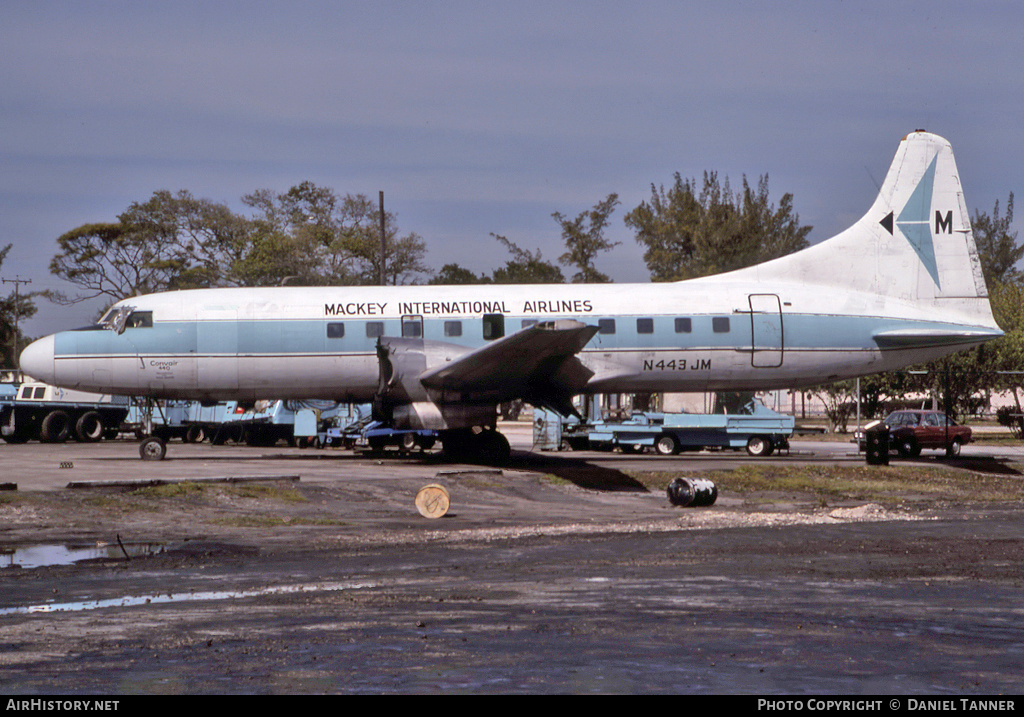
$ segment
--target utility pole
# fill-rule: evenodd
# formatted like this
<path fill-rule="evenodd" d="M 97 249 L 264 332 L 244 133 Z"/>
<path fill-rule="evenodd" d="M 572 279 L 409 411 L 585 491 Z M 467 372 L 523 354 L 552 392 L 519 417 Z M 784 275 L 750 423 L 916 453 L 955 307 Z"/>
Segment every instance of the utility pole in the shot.
<path fill-rule="evenodd" d="M 20 284 L 31 284 L 31 279 L 21 279 L 19 274 L 13 279 L 5 279 L 0 280 L 3 284 L 12 283 L 15 285 L 15 299 L 14 303 L 15 323 L 15 328 L 13 334 L 13 345 L 12 362 L 14 368 L 18 368 L 17 364 L 18 360 L 18 339 L 20 332 Z"/>
<path fill-rule="evenodd" d="M 379 196 L 380 232 L 380 262 L 379 285 L 384 286 L 386 282 L 385 258 L 386 254 L 386 233 L 385 235 L 386 220 L 384 208 L 384 192 L 380 189 Z"/>

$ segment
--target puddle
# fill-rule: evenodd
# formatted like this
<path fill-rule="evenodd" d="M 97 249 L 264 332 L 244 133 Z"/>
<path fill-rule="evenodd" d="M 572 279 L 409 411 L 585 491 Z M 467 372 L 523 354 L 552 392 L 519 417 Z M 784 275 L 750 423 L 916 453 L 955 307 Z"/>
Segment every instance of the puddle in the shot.
<path fill-rule="evenodd" d="M 12 567 L 31 568 L 59 565 L 67 565 L 86 560 L 97 559 L 125 559 L 125 552 L 131 557 L 149 556 L 162 553 L 165 547 L 161 544 L 135 543 L 124 544 L 123 550 L 121 544 L 111 543 L 94 543 L 92 544 L 61 544 L 39 545 L 0 551 L 0 569 Z"/>
<path fill-rule="evenodd" d="M 62 603 L 48 603 L 16 607 L 0 608 L 0 616 L 20 614 L 43 613 L 73 612 L 115 607 L 130 607 L 134 606 L 195 601 L 210 601 L 311 592 L 336 591 L 371 588 L 376 586 L 369 583 L 346 582 L 348 583 L 324 583 L 269 587 L 251 590 L 194 592 L 177 594 L 170 593 L 139 596 L 124 596 L 110 599 L 78 601 Z"/>

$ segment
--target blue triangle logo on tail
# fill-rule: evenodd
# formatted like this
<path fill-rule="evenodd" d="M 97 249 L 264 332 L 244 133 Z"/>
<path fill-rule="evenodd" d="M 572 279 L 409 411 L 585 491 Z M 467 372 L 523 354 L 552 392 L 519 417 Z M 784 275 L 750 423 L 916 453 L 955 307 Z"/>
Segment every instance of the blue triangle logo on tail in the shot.
<path fill-rule="evenodd" d="M 895 224 L 906 238 L 917 254 L 937 286 L 940 286 L 930 223 L 931 202 L 937 159 L 936 155 L 897 218 Z M 891 212 L 879 222 L 888 232 L 893 233 L 893 213 Z"/>

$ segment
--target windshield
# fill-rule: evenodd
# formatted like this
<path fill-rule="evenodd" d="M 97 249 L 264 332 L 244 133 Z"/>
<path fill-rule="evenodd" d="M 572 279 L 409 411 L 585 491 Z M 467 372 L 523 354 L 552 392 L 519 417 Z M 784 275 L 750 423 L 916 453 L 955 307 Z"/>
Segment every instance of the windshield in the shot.
<path fill-rule="evenodd" d="M 126 324 L 135 307 L 121 304 L 110 308 L 99 321 L 99 325 L 106 329 L 114 330 L 118 334 L 123 333 L 126 327 Z"/>

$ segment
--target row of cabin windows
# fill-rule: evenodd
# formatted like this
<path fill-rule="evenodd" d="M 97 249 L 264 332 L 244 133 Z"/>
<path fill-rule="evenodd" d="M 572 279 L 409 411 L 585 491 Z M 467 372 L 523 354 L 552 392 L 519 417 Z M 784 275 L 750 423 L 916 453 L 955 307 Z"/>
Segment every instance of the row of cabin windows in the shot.
<path fill-rule="evenodd" d="M 675 317 L 674 322 L 674 331 L 678 334 L 685 334 L 692 333 L 692 317 Z M 712 329 L 714 333 L 730 333 L 730 317 L 721 316 L 712 318 Z M 636 318 L 636 333 L 641 335 L 654 333 L 654 318 Z M 616 319 L 598 319 L 599 333 L 604 334 L 616 334 Z"/>
<path fill-rule="evenodd" d="M 484 315 L 483 322 L 483 339 L 492 340 L 504 336 L 504 317 L 500 314 Z M 402 336 L 408 338 L 422 338 L 422 319 L 402 319 Z M 444 325 L 444 337 L 460 338 L 463 334 L 462 320 L 445 320 Z M 366 338 L 377 338 L 384 335 L 384 321 L 370 321 L 365 324 Z M 712 317 L 712 329 L 714 333 L 729 333 L 731 329 L 730 324 L 730 317 Z M 341 322 L 328 322 L 327 327 L 327 338 L 337 339 L 345 337 L 345 324 Z M 675 334 L 692 333 L 692 319 L 688 317 L 675 317 L 674 322 Z M 636 329 L 638 334 L 654 334 L 654 318 L 636 318 Z M 599 334 L 616 334 L 616 319 L 598 319 Z M 536 319 L 524 319 L 521 324 L 523 329 L 538 323 Z"/>

